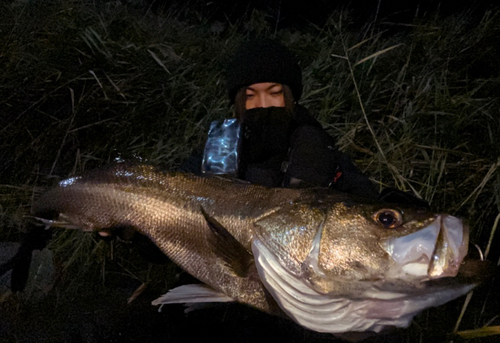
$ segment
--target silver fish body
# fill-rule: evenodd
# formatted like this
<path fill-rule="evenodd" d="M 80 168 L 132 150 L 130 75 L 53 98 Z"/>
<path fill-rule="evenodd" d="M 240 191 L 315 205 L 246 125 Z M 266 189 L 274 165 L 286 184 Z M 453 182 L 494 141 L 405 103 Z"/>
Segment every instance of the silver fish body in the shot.
<path fill-rule="evenodd" d="M 270 188 L 217 178 L 204 178 L 178 173 L 162 173 L 149 166 L 118 165 L 113 168 L 66 180 L 42 195 L 33 205 L 33 214 L 39 218 L 52 219 L 90 231 L 129 227 L 147 236 L 175 263 L 208 286 L 184 286 L 173 290 L 157 300 L 155 304 L 225 301 L 238 301 L 272 314 L 285 314 L 301 325 L 315 331 L 335 333 L 373 331 L 377 332 L 387 326 L 406 327 L 417 313 L 426 308 L 442 304 L 466 293 L 478 283 L 479 278 L 473 273 L 464 279 L 460 274 L 468 243 L 468 227 L 458 218 L 444 214 L 435 214 L 417 209 L 404 209 L 353 198 L 345 194 L 322 189 L 296 189 Z"/>

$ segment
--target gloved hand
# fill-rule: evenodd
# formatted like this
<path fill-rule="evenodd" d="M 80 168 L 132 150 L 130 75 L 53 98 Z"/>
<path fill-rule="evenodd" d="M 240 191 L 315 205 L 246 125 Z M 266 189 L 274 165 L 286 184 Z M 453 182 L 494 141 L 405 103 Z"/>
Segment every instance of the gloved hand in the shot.
<path fill-rule="evenodd" d="M 409 192 L 404 192 L 394 188 L 388 187 L 384 189 L 380 194 L 378 199 L 384 202 L 415 207 L 423 208 L 429 210 L 430 206 L 428 202 L 422 199 L 418 198 L 413 194 Z"/>

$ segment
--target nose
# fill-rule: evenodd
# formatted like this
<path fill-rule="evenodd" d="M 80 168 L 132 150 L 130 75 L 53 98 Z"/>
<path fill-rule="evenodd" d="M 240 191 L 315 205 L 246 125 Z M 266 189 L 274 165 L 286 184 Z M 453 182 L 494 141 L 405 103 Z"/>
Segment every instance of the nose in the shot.
<path fill-rule="evenodd" d="M 267 98 L 266 94 L 259 93 L 256 97 L 256 101 L 254 105 L 255 108 L 265 108 L 270 107 L 270 105 L 268 97 Z"/>
<path fill-rule="evenodd" d="M 272 105 L 269 98 L 264 94 L 260 93 L 257 93 L 251 98 L 246 101 L 246 108 L 247 110 L 257 108 L 264 108 L 271 107 Z"/>

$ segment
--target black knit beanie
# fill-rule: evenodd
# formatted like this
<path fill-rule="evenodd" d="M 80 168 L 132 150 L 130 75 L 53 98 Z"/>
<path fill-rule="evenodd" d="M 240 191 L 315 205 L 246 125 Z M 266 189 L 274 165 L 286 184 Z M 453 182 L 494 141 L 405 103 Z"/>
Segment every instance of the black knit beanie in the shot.
<path fill-rule="evenodd" d="M 229 96 L 231 103 L 234 103 L 236 94 L 241 87 L 248 86 L 252 84 L 264 82 L 274 82 L 283 84 L 288 86 L 291 90 L 295 101 L 299 100 L 302 94 L 302 71 L 296 60 L 290 51 L 278 42 L 270 39 L 261 39 L 245 43 L 237 50 L 234 56 L 230 61 L 226 69 L 227 77 L 227 87 Z"/>

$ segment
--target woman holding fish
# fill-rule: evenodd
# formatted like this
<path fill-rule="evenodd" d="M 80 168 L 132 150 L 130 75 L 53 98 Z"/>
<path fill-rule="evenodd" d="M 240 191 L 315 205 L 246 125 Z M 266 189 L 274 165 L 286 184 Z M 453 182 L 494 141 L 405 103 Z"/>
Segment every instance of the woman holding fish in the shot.
<path fill-rule="evenodd" d="M 297 101 L 302 92 L 300 69 L 287 50 L 275 43 L 261 41 L 242 50 L 235 56 L 236 69 L 228 78 L 229 93 L 235 104 L 235 121 L 211 126 L 202 168 L 205 173 L 233 173 L 244 180 L 277 188 L 271 188 L 214 178 L 204 178 L 182 173 L 163 172 L 152 166 L 120 164 L 64 180 L 33 202 L 32 215 L 46 225 L 66 227 L 126 237 L 136 234 L 147 239 L 163 254 L 196 279 L 195 283 L 174 288 L 152 303 L 158 305 L 177 303 L 239 302 L 271 314 L 289 318 L 309 330 L 340 335 L 352 332 L 380 332 L 388 326 L 407 327 L 414 316 L 426 308 L 442 304 L 466 293 L 482 281 L 487 266 L 481 261 L 465 261 L 468 244 L 468 226 L 461 219 L 444 213 L 439 214 L 350 197 L 347 192 L 374 198 L 378 195 L 369 181 L 333 145 L 333 140 Z M 326 191 L 319 189 L 288 189 L 305 186 L 329 186 L 345 192 Z"/>

